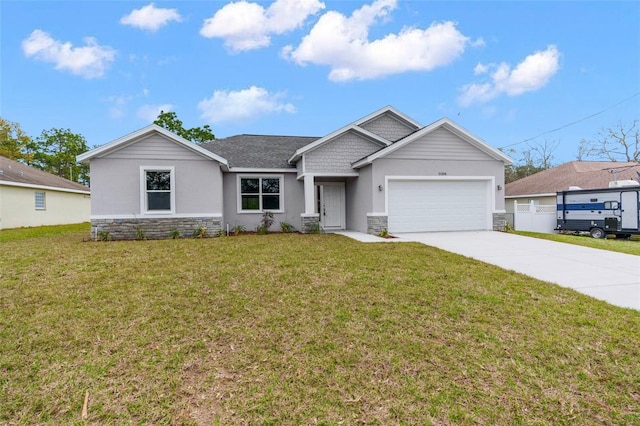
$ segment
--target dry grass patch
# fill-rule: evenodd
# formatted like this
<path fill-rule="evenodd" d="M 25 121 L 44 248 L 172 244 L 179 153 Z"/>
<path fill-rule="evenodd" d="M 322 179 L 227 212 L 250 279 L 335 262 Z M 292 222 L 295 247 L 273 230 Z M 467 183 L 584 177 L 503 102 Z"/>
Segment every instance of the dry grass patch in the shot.
<path fill-rule="evenodd" d="M 0 424 L 79 424 L 85 392 L 90 391 L 87 423 L 198 424 L 513 424 L 638 424 L 640 417 L 640 312 L 608 305 L 578 293 L 419 244 L 362 244 L 340 236 L 290 234 L 209 239 L 91 243 L 81 241 L 89 233 L 86 225 L 41 233 L 0 231 Z"/>

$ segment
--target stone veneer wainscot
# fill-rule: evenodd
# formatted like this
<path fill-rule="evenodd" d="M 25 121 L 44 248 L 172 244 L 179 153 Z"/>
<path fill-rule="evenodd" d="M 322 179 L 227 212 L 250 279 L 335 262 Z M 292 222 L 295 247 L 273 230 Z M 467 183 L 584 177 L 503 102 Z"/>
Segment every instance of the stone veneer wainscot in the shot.
<path fill-rule="evenodd" d="M 217 236 L 222 229 L 222 217 L 191 217 L 187 218 L 141 218 L 119 219 L 91 219 L 92 239 L 100 239 L 99 235 L 108 231 L 110 240 L 133 240 L 139 238 L 139 229 L 146 239 L 165 239 L 170 238 L 170 233 L 175 230 L 179 230 L 181 237 L 191 237 L 195 231 L 201 228 L 206 228 L 206 236 L 210 237 Z"/>

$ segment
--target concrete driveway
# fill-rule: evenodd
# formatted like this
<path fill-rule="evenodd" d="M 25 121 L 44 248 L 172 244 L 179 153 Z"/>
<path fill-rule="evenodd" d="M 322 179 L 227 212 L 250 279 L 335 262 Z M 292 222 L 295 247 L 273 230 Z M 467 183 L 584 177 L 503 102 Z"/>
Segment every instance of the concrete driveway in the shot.
<path fill-rule="evenodd" d="M 407 233 L 394 234 L 402 240 L 414 241 L 459 254 L 542 280 L 558 284 L 621 307 L 640 309 L 640 257 L 596 249 L 499 232 L 473 232 Z"/>

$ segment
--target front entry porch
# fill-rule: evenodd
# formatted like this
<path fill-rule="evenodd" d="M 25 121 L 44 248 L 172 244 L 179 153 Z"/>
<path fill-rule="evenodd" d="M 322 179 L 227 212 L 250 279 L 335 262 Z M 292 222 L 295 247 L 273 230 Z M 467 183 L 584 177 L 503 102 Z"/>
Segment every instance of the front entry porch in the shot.
<path fill-rule="evenodd" d="M 305 211 L 302 215 L 302 232 L 329 232 L 345 230 L 347 226 L 346 219 L 346 180 L 344 176 L 317 176 L 305 175 L 304 179 Z"/>

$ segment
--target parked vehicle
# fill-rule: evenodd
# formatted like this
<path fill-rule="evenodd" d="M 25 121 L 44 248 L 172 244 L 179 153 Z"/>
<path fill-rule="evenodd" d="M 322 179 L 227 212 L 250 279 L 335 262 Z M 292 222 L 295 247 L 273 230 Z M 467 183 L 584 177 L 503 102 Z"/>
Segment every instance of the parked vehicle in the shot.
<path fill-rule="evenodd" d="M 607 234 L 614 234 L 618 238 L 628 238 L 632 235 L 640 234 L 639 202 L 640 198 L 640 187 L 635 181 L 635 186 L 628 186 L 610 185 L 610 188 L 596 189 L 573 189 L 566 191 L 557 192 L 557 231 L 589 232 L 593 238 L 605 238 Z"/>

